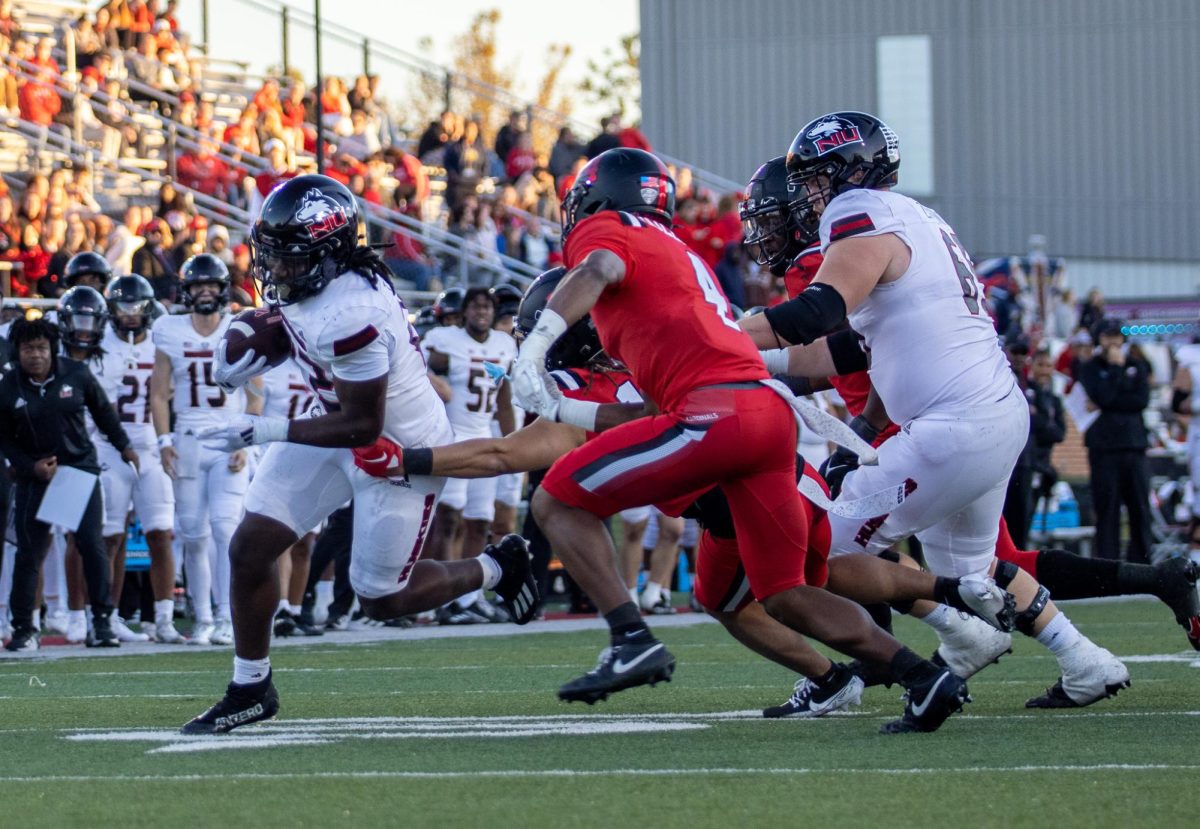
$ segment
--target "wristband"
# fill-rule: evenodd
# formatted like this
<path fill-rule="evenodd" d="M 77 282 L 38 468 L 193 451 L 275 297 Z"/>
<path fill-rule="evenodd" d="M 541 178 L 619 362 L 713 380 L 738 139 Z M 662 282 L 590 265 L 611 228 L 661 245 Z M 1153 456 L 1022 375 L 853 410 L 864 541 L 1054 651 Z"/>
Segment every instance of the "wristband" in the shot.
<path fill-rule="evenodd" d="M 524 340 L 521 346 L 521 355 L 540 363 L 553 343 L 565 333 L 568 327 L 564 319 L 556 312 L 547 308 L 542 311 L 534 328 Z"/>
<path fill-rule="evenodd" d="M 170 433 L 165 433 L 157 437 L 157 445 L 160 450 L 174 446 L 173 441 L 173 435 Z"/>
<path fill-rule="evenodd" d="M 564 398 L 560 401 L 556 419 L 559 422 L 581 427 L 590 432 L 596 431 L 595 426 L 600 404 L 593 401 L 586 401 Z"/>
<path fill-rule="evenodd" d="M 789 365 L 789 351 L 785 348 L 773 349 L 760 352 L 767 370 L 771 375 L 782 374 L 787 374 Z"/>
<path fill-rule="evenodd" d="M 405 448 L 402 454 L 405 472 L 409 475 L 431 475 L 433 462 L 433 448 Z"/>
<path fill-rule="evenodd" d="M 253 432 L 253 444 L 258 445 L 273 442 L 286 441 L 290 422 L 287 418 L 277 417 L 261 417 L 254 423 Z"/>
<path fill-rule="evenodd" d="M 880 431 L 871 425 L 869 421 L 862 415 L 858 415 L 853 418 L 849 425 L 852 431 L 869 444 L 873 443 L 878 436 Z"/>

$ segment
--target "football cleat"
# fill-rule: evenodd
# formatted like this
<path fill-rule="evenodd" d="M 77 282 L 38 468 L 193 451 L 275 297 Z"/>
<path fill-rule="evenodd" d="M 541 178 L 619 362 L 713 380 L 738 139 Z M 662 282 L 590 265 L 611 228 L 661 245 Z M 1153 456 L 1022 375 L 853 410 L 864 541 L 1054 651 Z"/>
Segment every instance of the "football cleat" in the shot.
<path fill-rule="evenodd" d="M 496 605 L 481 597 L 466 609 L 485 618 L 489 623 L 504 623 L 511 622 L 512 618 L 504 608 Z"/>
<path fill-rule="evenodd" d="M 1131 686 L 1130 675 L 1125 665 L 1107 650 L 1084 640 L 1059 660 L 1063 673 L 1055 684 L 1040 696 L 1029 699 L 1025 704 L 1025 708 L 1071 708 L 1084 707 L 1115 695 L 1121 690 Z"/>
<path fill-rule="evenodd" d="M 1197 579 L 1200 575 L 1200 564 L 1178 556 L 1158 563 L 1154 567 L 1158 574 L 1159 587 L 1156 594 L 1173 612 L 1178 623 L 1183 627 L 1189 643 L 1193 649 L 1200 650 L 1200 589 L 1197 585 Z"/>
<path fill-rule="evenodd" d="M 5 649 L 11 652 L 30 652 L 38 650 L 39 644 L 37 631 L 31 628 L 17 628 L 13 629 L 12 637 L 5 646 Z"/>
<path fill-rule="evenodd" d="M 175 628 L 173 621 L 166 620 L 155 624 L 152 636 L 154 641 L 163 644 L 183 644 L 187 642 L 186 638 Z"/>
<path fill-rule="evenodd" d="M 880 730 L 884 734 L 934 732 L 953 714 L 961 711 L 964 704 L 970 701 L 966 681 L 946 668 L 904 691 L 906 702 L 903 716 L 899 719 L 885 724 Z"/>
<path fill-rule="evenodd" d="M 676 662 L 663 643 L 653 637 L 648 631 L 642 630 L 618 645 L 607 647 L 601 653 L 597 665 L 592 671 L 565 684 L 558 691 L 559 698 L 565 702 L 582 701 L 590 705 L 606 699 L 611 693 L 646 684 L 653 686 L 662 681 L 670 681 Z"/>
<path fill-rule="evenodd" d="M 97 613 L 93 617 L 92 630 L 88 633 L 85 644 L 89 648 L 115 648 L 120 646 L 120 641 L 113 627 L 111 617 L 106 614 Z"/>
<path fill-rule="evenodd" d="M 209 645 L 213 644 L 212 639 L 215 627 L 211 622 L 207 623 L 198 622 L 192 630 L 187 644 L 194 645 Z"/>
<path fill-rule="evenodd" d="M 541 603 L 537 582 L 532 570 L 531 558 L 526 540 L 517 534 L 507 534 L 497 544 L 488 546 L 485 550 L 500 566 L 502 574 L 494 589 L 496 594 L 501 600 L 512 621 L 518 625 L 524 625 L 533 620 Z"/>
<path fill-rule="evenodd" d="M 111 619 L 112 628 L 120 642 L 126 643 L 133 642 L 147 642 L 151 638 L 148 634 L 132 630 L 127 625 L 124 620 L 119 617 L 114 615 Z"/>
<path fill-rule="evenodd" d="M 669 591 L 663 590 L 659 592 L 658 600 L 648 607 L 643 607 L 644 612 L 653 615 L 675 615 L 675 609 L 671 602 Z"/>
<path fill-rule="evenodd" d="M 203 713 L 183 726 L 180 733 L 188 735 L 222 734 L 242 726 L 271 719 L 279 711 L 279 699 L 270 674 L 258 684 L 241 686 L 230 683 L 223 698 Z"/>
<path fill-rule="evenodd" d="M 66 636 L 68 632 L 69 618 L 68 613 L 61 611 L 51 613 L 47 613 L 44 620 L 44 625 L 47 631 L 60 634 Z"/>
<path fill-rule="evenodd" d="M 276 637 L 286 637 L 295 635 L 297 628 L 296 618 L 286 609 L 282 608 L 276 614 L 273 621 L 273 635 Z"/>
<path fill-rule="evenodd" d="M 487 618 L 469 609 L 459 607 L 456 602 L 452 602 L 438 609 L 436 619 L 438 625 L 460 625 L 485 624 L 489 622 Z"/>
<path fill-rule="evenodd" d="M 793 695 L 783 704 L 766 708 L 762 711 L 765 718 L 814 718 L 838 711 L 847 711 L 851 706 L 860 705 L 864 686 L 863 680 L 846 666 L 838 665 L 839 670 L 833 681 L 823 688 L 811 679 L 802 678 L 795 683 Z"/>
<path fill-rule="evenodd" d="M 298 634 L 304 636 L 309 637 L 322 636 L 324 632 L 322 628 L 315 623 L 311 613 L 306 611 L 302 610 L 300 614 L 294 617 Z"/>
<path fill-rule="evenodd" d="M 71 644 L 79 644 L 86 641 L 88 634 L 88 628 L 86 616 L 83 612 L 69 614 L 65 637 L 66 641 Z"/>
<path fill-rule="evenodd" d="M 327 617 L 323 627 L 326 632 L 337 632 L 349 630 L 350 619 L 348 614 L 335 614 Z"/>
<path fill-rule="evenodd" d="M 1016 617 L 1016 602 L 1013 596 L 995 583 L 994 579 L 975 576 L 966 576 L 959 579 L 957 591 L 960 598 L 972 612 L 992 627 L 1002 632 L 1008 632 L 1014 629 Z"/>
<path fill-rule="evenodd" d="M 227 619 L 218 619 L 211 637 L 211 644 L 225 646 L 232 645 L 234 641 L 234 635 L 231 621 Z"/>
<path fill-rule="evenodd" d="M 958 615 L 959 622 L 950 632 L 939 632 L 941 643 L 931 658 L 934 664 L 948 668 L 963 680 L 968 679 L 988 665 L 998 662 L 1001 656 L 1012 651 L 1012 638 L 1010 634 L 997 630 L 975 616 Z"/>

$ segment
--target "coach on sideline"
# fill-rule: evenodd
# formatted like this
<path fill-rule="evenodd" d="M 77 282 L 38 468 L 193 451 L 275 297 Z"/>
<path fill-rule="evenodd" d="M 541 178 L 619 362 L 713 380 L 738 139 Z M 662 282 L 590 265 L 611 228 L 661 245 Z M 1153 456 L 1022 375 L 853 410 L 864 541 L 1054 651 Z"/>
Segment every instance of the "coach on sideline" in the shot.
<path fill-rule="evenodd" d="M 127 463 L 137 466 L 139 459 L 98 381 L 85 364 L 58 355 L 59 329 L 45 320 L 18 320 L 8 335 L 14 358 L 12 368 L 0 380 L 0 448 L 16 474 L 14 523 L 17 541 L 10 606 L 13 619 L 13 636 L 6 648 L 11 651 L 37 650 L 38 640 L 33 621 L 39 572 L 50 542 L 50 525 L 35 518 L 43 497 L 59 467 L 71 467 L 98 476 L 74 536 L 82 560 L 93 613 L 93 630 L 87 641 L 89 646 L 116 647 L 119 643 L 111 627 L 111 576 L 102 530 L 103 512 L 97 455 L 87 429 L 85 410 Z"/>

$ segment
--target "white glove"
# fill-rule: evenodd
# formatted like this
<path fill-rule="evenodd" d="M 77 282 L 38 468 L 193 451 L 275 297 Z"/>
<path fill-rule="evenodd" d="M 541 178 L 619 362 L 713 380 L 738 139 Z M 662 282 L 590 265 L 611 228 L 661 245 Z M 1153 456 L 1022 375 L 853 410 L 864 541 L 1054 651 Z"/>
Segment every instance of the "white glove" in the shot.
<path fill-rule="evenodd" d="M 549 309 L 544 309 L 539 316 L 536 326 L 523 341 L 517 358 L 513 366 L 511 375 L 514 398 L 521 407 L 532 411 L 522 400 L 535 400 L 541 395 L 544 384 L 540 376 L 545 373 L 545 358 L 548 351 L 555 341 L 564 334 L 567 329 L 566 321 L 557 313 Z"/>
<path fill-rule="evenodd" d="M 556 383 L 544 367 L 526 365 L 527 371 L 522 374 L 520 384 L 516 375 L 520 360 L 514 366 L 513 389 L 514 400 L 521 408 L 551 420 L 556 420 L 563 396 Z"/>
<path fill-rule="evenodd" d="M 208 427 L 199 431 L 197 437 L 206 448 L 223 452 L 233 452 L 254 445 L 287 440 L 289 420 L 285 418 L 271 417 L 244 414 L 235 416 L 227 425 Z"/>
<path fill-rule="evenodd" d="M 243 386 L 251 379 L 263 373 L 268 369 L 266 356 L 259 356 L 251 349 L 247 350 L 245 354 L 236 363 L 230 364 L 227 359 L 226 352 L 227 343 L 223 338 L 217 346 L 213 377 L 218 386 L 228 393 L 232 393 Z"/>
<path fill-rule="evenodd" d="M 517 400 L 517 404 L 523 408 L 549 420 L 578 426 L 590 432 L 595 431 L 596 419 L 600 404 L 590 401 L 578 400 L 564 396 L 553 378 L 544 369 L 539 376 L 540 383 L 531 399 L 526 400 Z"/>

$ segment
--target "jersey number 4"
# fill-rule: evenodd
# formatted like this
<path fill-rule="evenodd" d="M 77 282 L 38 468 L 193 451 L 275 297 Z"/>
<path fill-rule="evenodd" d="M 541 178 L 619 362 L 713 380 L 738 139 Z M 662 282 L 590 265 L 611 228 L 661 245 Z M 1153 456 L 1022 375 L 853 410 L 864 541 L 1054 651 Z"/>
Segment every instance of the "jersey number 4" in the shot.
<path fill-rule="evenodd" d="M 956 273 L 962 289 L 964 302 L 969 312 L 976 315 L 981 314 L 981 303 L 982 291 L 976 277 L 971 259 L 955 236 L 941 228 L 941 235 L 955 268 Z"/>
<path fill-rule="evenodd" d="M 688 256 L 692 264 L 696 278 L 705 298 L 706 302 L 714 306 L 722 322 L 727 326 L 737 331 L 741 330 L 737 323 L 731 317 L 729 302 L 713 279 L 707 267 L 697 254 L 689 251 Z"/>

